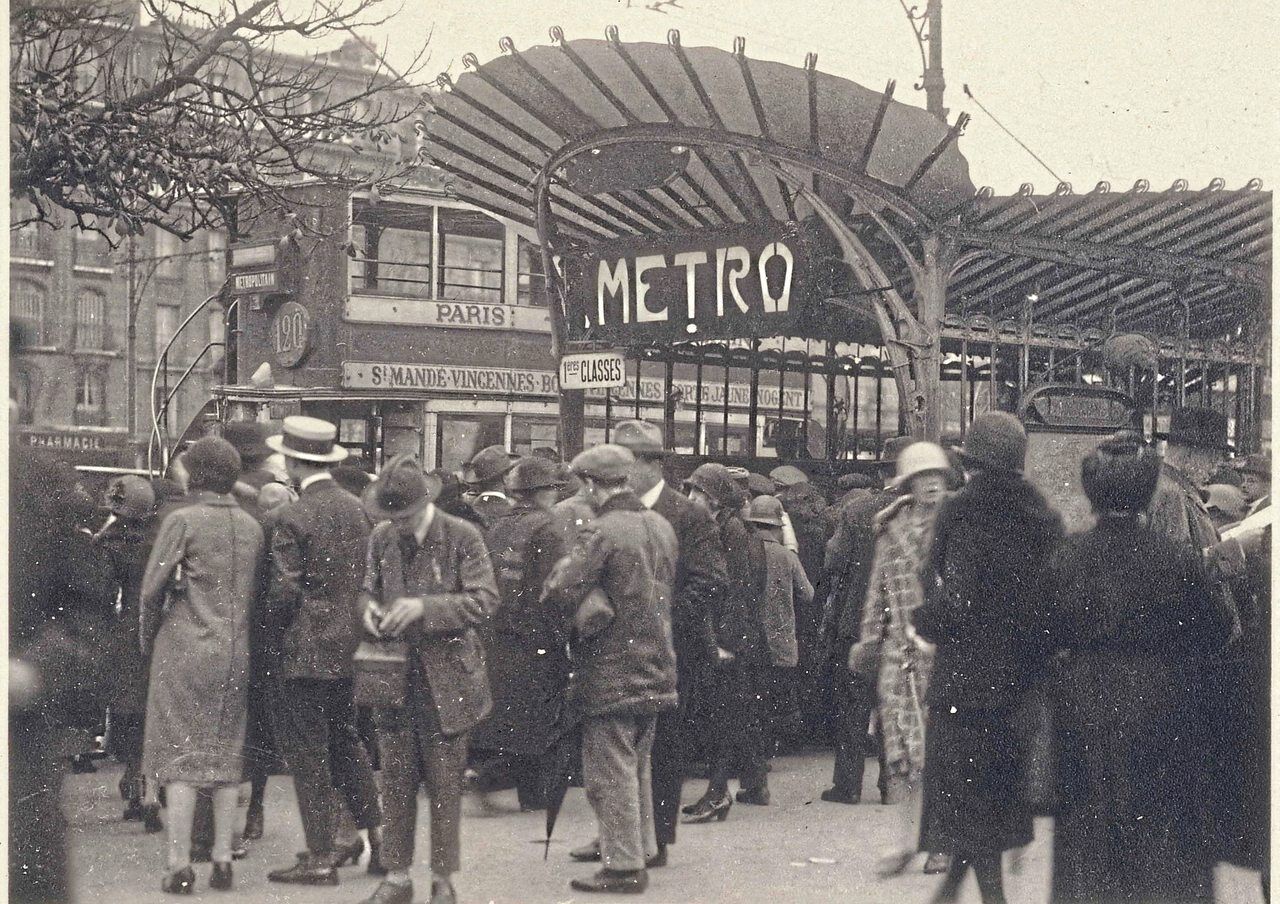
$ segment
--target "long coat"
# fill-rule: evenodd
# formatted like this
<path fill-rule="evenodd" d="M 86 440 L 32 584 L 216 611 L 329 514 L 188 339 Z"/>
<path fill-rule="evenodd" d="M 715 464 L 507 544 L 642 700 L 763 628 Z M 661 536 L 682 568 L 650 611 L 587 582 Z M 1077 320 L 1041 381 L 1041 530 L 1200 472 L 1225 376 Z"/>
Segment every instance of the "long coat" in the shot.
<path fill-rule="evenodd" d="M 891 775 L 914 781 L 921 779 L 924 767 L 925 702 L 932 656 L 915 643 L 909 634 L 910 615 L 924 600 L 921 574 L 933 536 L 933 518 L 922 518 L 911 495 L 904 495 L 875 516 L 875 550 L 868 582 L 866 600 L 862 608 L 863 618 L 854 647 L 868 650 L 879 647 L 879 667 L 876 684 L 885 766 Z"/>
<path fill-rule="evenodd" d="M 719 611 L 728 580 L 724 552 L 716 526 L 709 516 L 685 496 L 665 484 L 651 510 L 668 520 L 676 534 L 679 552 L 673 589 L 672 612 L 673 635 L 682 695 L 687 692 L 693 676 L 700 667 L 715 661 L 716 649 L 715 633 L 712 626 L 713 613 Z"/>
<path fill-rule="evenodd" d="M 1047 564 L 1063 534 L 1062 519 L 1022 477 L 980 473 L 940 507 L 925 577 L 925 602 L 911 614 L 917 634 L 936 645 L 929 686 L 921 850 L 970 855 L 996 852 L 1028 844 L 1032 836 L 1031 814 L 1015 781 L 1021 762 L 1017 719 L 1020 706 L 1040 667 L 1040 644 L 1031 617 L 1046 586 Z"/>
<path fill-rule="evenodd" d="M 784 547 L 781 541 L 764 532 L 762 538 L 766 555 L 766 578 L 764 608 L 765 635 L 771 664 L 776 667 L 795 667 L 798 663 L 797 634 L 797 612 L 809 606 L 813 602 L 814 591 L 797 554 Z"/>
<path fill-rule="evenodd" d="M 1211 602 L 1199 560 L 1193 552 L 1129 519 L 1104 518 L 1089 532 L 1068 538 L 1054 569 L 1052 593 L 1046 596 L 1043 631 L 1050 648 L 1063 654 L 1056 686 L 1055 734 L 1059 776 L 1054 844 L 1052 900 L 1061 902 L 1129 900 L 1171 902 L 1212 900 L 1212 848 L 1206 808 L 1206 782 L 1212 774 L 1210 724 L 1204 679 L 1205 662 L 1230 636 L 1231 624 Z"/>
<path fill-rule="evenodd" d="M 472 729 L 493 708 L 483 650 L 476 628 L 495 610 L 499 599 L 492 566 L 480 531 L 470 523 L 436 509 L 417 553 L 406 564 L 397 525 L 389 521 L 378 524 L 370 535 L 362 598 L 369 598 L 386 607 L 402 596 L 424 597 L 427 609 L 422 619 L 409 626 L 403 636 L 410 646 L 411 667 L 424 677 L 431 694 L 412 705 L 433 707 L 444 736 L 460 735 Z M 478 603 L 483 614 L 474 620 L 467 614 L 471 603 Z M 433 719 L 424 715 L 419 724 L 432 724 Z"/>
<path fill-rule="evenodd" d="M 574 675 L 570 695 L 570 710 L 584 717 L 611 715 L 654 715 L 677 706 L 676 666 L 671 624 L 671 598 L 677 558 L 677 539 L 669 523 L 661 516 L 646 509 L 629 489 L 609 499 L 598 511 L 595 519 L 581 530 L 568 555 L 556 567 L 546 583 L 546 600 L 565 611 L 573 611 L 593 589 L 602 589 L 614 614 L 606 627 L 591 636 L 578 639 L 573 648 Z"/>
<path fill-rule="evenodd" d="M 175 781 L 203 784 L 238 782 L 242 775 L 248 699 L 250 610 L 258 587 L 257 572 L 264 549 L 261 527 L 229 496 L 204 491 L 195 495 L 193 503 L 166 516 L 149 558 L 141 593 L 141 643 L 152 652 L 144 747 L 144 771 L 164 783 Z M 180 565 L 185 592 L 167 593 Z"/>
<path fill-rule="evenodd" d="M 543 583 L 566 548 L 566 533 L 554 515 L 531 504 L 518 502 L 507 516 L 497 519 L 485 536 L 501 599 L 492 619 L 481 627 L 494 710 L 471 732 L 471 747 L 522 754 L 541 754 L 548 746 L 568 674 L 568 660 L 558 627 L 541 601 Z"/>
<path fill-rule="evenodd" d="M 364 574 L 366 542 L 370 531 L 369 521 L 359 500 L 328 477 L 306 485 L 298 500 L 279 509 L 272 532 L 270 584 L 266 599 L 266 620 L 279 642 L 267 641 L 267 651 L 279 655 L 278 676 L 287 679 L 335 679 L 349 677 L 359 634 L 358 598 Z"/>
<path fill-rule="evenodd" d="M 142 652 L 139 636 L 141 623 L 139 606 L 143 578 L 158 526 L 154 518 L 117 520 L 95 537 L 96 544 L 110 562 L 115 581 L 120 591 L 119 615 L 113 624 L 109 644 L 112 662 L 109 703 L 115 715 L 139 715 L 145 714 L 148 682 L 148 662 Z"/>

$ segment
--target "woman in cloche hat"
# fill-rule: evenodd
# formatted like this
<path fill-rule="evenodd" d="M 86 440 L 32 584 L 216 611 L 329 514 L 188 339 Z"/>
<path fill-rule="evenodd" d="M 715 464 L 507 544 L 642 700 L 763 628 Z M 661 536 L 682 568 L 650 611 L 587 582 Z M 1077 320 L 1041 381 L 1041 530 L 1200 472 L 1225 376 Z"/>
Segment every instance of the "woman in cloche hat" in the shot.
<path fill-rule="evenodd" d="M 885 802 L 899 804 L 901 825 L 896 850 L 884 856 L 878 868 L 881 875 L 896 875 L 907 869 L 915 855 L 916 814 L 925 763 L 925 695 L 932 658 L 929 646 L 917 643 L 909 626 L 910 613 L 923 602 L 924 592 L 919 576 L 932 540 L 935 517 L 946 493 L 949 464 L 944 449 L 930 442 L 914 442 L 896 457 L 896 473 L 889 485 L 902 495 L 874 518 L 875 547 L 859 639 L 850 649 L 848 667 L 875 684 L 884 746 Z"/>
<path fill-rule="evenodd" d="M 1027 845 L 1032 837 L 1031 813 L 1011 776 L 1021 773 L 1013 718 L 1031 687 L 1035 662 L 1022 619 L 1044 592 L 1047 566 L 1064 533 L 1061 517 L 1022 475 L 1028 439 L 1020 421 L 1006 412 L 986 412 L 973 420 L 959 455 L 969 480 L 941 505 L 926 573 L 926 601 L 912 614 L 913 627 L 925 641 L 936 644 L 926 701 L 928 712 L 921 848 L 950 855 L 949 871 L 933 901 L 954 901 L 970 867 L 975 871 L 984 903 L 1002 902 L 1001 858 L 1003 851 Z"/>

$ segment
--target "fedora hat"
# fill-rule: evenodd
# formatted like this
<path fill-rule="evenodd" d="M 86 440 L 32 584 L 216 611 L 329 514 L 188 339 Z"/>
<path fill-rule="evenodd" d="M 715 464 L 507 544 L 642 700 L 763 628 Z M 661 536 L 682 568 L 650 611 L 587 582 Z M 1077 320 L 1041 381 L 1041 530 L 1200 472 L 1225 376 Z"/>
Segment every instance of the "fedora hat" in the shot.
<path fill-rule="evenodd" d="M 761 495 L 751 501 L 749 507 L 746 520 L 753 523 L 773 527 L 781 527 L 783 523 L 783 506 L 781 501 L 773 495 Z"/>
<path fill-rule="evenodd" d="M 518 457 L 513 457 L 503 446 L 494 444 L 479 450 L 464 467 L 462 481 L 468 484 L 484 484 L 502 477 L 512 468 Z"/>
<path fill-rule="evenodd" d="M 225 424 L 221 435 L 236 449 L 243 462 L 259 462 L 272 454 L 272 448 L 266 444 L 266 432 L 263 425 L 253 421 L 233 421 Z"/>
<path fill-rule="evenodd" d="M 1021 474 L 1024 467 L 1027 448 L 1027 435 L 1020 421 L 1013 415 L 1000 411 L 988 411 L 976 417 L 971 424 L 962 447 L 957 451 L 961 462 L 967 466 L 982 468 L 1008 474 Z"/>
<path fill-rule="evenodd" d="M 377 477 L 362 493 L 361 499 L 367 513 L 376 520 L 400 520 L 414 516 L 438 497 L 442 486 L 440 478 L 433 473 L 424 473 L 412 453 L 401 453 L 390 460 Z"/>
<path fill-rule="evenodd" d="M 610 442 L 628 449 L 635 455 L 659 456 L 664 453 L 662 429 L 655 424 L 642 420 L 633 419 L 620 422 L 613 429 Z"/>
<path fill-rule="evenodd" d="M 505 477 L 505 485 L 509 492 L 527 492 L 535 490 L 561 487 L 563 482 L 558 463 L 536 455 L 532 455 L 518 460 Z"/>
<path fill-rule="evenodd" d="M 284 418 L 282 425 L 282 433 L 267 437 L 265 441 L 267 446 L 289 458 L 320 463 L 334 463 L 347 459 L 348 451 L 336 443 L 337 427 L 330 422 L 314 417 L 295 415 Z"/>

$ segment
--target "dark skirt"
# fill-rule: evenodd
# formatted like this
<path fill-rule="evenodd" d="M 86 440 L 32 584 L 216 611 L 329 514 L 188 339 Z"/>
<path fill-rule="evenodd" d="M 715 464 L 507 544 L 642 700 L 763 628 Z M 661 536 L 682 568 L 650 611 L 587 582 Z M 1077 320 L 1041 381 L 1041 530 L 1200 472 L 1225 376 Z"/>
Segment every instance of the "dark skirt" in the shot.
<path fill-rule="evenodd" d="M 923 810 L 920 851 L 977 856 L 1025 846 L 1033 837 L 1031 812 L 1019 794 L 1019 745 L 1012 719 L 1013 709 L 957 709 L 943 705 L 931 706 L 926 731 Z"/>

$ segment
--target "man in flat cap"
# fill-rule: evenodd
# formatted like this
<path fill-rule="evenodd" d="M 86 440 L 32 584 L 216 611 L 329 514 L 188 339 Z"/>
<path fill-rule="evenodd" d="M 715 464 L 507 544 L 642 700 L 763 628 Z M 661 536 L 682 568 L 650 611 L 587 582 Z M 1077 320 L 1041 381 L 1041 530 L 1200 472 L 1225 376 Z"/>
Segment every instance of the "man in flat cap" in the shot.
<path fill-rule="evenodd" d="M 464 498 L 476 513 L 484 529 L 488 530 L 499 519 L 510 513 L 512 501 L 505 491 L 504 479 L 515 463 L 515 458 L 500 445 L 492 445 L 479 450 L 464 467 L 461 479 L 465 487 Z"/>
<path fill-rule="evenodd" d="M 509 515 L 498 519 L 485 535 L 499 590 L 500 604 L 492 620 L 481 628 L 494 710 L 471 732 L 472 755 L 484 762 L 480 769 L 480 790 L 494 790 L 514 783 L 522 811 L 545 808 L 543 788 L 544 757 L 550 745 L 559 703 L 568 672 L 564 633 L 540 602 L 542 587 L 552 568 L 567 550 L 570 535 L 552 511 L 562 482 L 557 462 L 535 455 L 519 459 L 505 477 L 505 486 L 514 503 Z"/>
<path fill-rule="evenodd" d="M 546 600 L 566 613 L 575 613 L 596 589 L 604 592 L 612 618 L 585 637 L 585 623 L 580 623 L 572 650 L 574 673 L 569 705 L 582 716 L 582 758 L 587 797 L 597 817 L 602 867 L 593 877 L 572 880 L 571 886 L 578 891 L 637 893 L 648 887 L 647 863 L 657 856 L 650 771 L 650 755 L 659 714 L 677 706 L 676 658 L 672 640 L 671 603 L 677 560 L 677 537 L 664 517 L 646 508 L 627 483 L 636 461 L 631 452 L 617 444 L 603 444 L 581 453 L 570 463 L 595 511 L 595 519 L 581 529 L 570 553 L 556 567 L 546 583 Z"/>
<path fill-rule="evenodd" d="M 611 436 L 616 444 L 630 450 L 637 459 L 629 474 L 629 485 L 644 506 L 666 518 L 677 536 L 678 554 L 672 600 L 672 623 L 679 695 L 678 709 L 659 714 L 651 757 L 653 806 L 657 845 L 656 865 L 667 862 L 668 846 L 675 842 L 685 767 L 686 729 L 695 676 L 716 662 L 716 641 L 711 618 L 719 609 L 727 581 L 725 560 L 716 526 L 706 512 L 666 483 L 661 466 L 665 454 L 662 432 L 657 425 L 638 419 L 619 422 Z M 598 840 L 569 852 L 575 860 L 592 861 L 601 859 Z"/>

